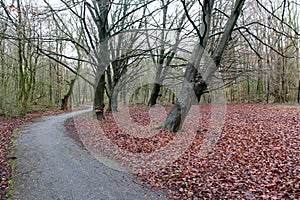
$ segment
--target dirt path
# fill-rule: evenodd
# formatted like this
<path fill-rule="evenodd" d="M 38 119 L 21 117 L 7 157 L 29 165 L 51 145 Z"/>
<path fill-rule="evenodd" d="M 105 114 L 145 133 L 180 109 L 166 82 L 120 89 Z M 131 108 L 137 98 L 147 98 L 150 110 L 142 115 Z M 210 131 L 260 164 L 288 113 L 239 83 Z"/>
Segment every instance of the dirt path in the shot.
<path fill-rule="evenodd" d="M 166 199 L 161 191 L 153 191 L 144 187 L 132 176 L 126 173 L 105 165 L 97 160 L 86 151 L 75 144 L 73 140 L 65 135 L 63 123 L 65 119 L 87 111 L 78 111 L 66 114 L 44 118 L 34 123 L 27 125 L 21 130 L 16 147 L 16 169 L 14 173 L 14 194 L 12 199 L 32 200 L 36 199 L 51 200 L 49 199 L 77 200 L 104 199 L 102 200 L 115 199 L 119 200 L 152 199 Z"/>

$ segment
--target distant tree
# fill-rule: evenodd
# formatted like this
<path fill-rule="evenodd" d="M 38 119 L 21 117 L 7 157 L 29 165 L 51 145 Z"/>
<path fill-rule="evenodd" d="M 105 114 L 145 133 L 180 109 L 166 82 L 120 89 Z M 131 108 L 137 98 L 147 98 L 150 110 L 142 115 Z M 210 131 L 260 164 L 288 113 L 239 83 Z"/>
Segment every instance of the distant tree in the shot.
<path fill-rule="evenodd" d="M 172 62 L 176 56 L 180 42 L 184 39 L 182 31 L 186 28 L 186 15 L 183 10 L 171 10 L 170 6 L 174 7 L 175 5 L 169 0 L 161 0 L 161 5 L 162 9 L 161 14 L 161 22 L 155 27 L 160 31 L 156 31 L 156 33 L 159 33 L 158 38 L 156 42 L 159 44 L 157 48 L 151 50 L 151 58 L 153 63 L 155 67 L 155 74 L 154 83 L 152 88 L 150 97 L 148 103 L 149 108 L 153 106 L 157 103 L 157 100 L 160 95 L 162 84 L 164 80 L 169 74 Z M 192 8 L 195 2 L 191 2 L 186 6 L 188 11 Z M 149 48 L 150 50 L 154 44 L 150 44 L 149 37 L 147 39 Z M 145 22 L 148 29 L 149 27 L 147 24 L 151 22 Z"/>
<path fill-rule="evenodd" d="M 25 114 L 28 108 L 28 104 L 31 99 L 35 86 L 35 77 L 39 62 L 40 58 L 40 55 L 37 50 L 37 46 L 40 46 L 39 27 L 40 21 L 38 17 L 33 14 L 35 12 L 34 3 L 30 4 L 27 4 L 20 0 L 18 0 L 9 4 L 2 1 L 0 3 L 2 12 L 4 27 L 9 27 L 10 32 L 2 32 L 2 42 L 5 37 L 7 49 L 11 48 L 12 52 L 12 55 L 10 55 L 17 63 L 18 68 L 17 71 L 18 83 L 16 84 L 17 88 L 17 96 L 14 107 L 17 108 L 19 107 L 20 114 Z M 3 64 L 2 68 L 5 66 L 4 62 L 5 58 L 2 57 Z M 9 57 L 5 52 L 3 56 Z"/>

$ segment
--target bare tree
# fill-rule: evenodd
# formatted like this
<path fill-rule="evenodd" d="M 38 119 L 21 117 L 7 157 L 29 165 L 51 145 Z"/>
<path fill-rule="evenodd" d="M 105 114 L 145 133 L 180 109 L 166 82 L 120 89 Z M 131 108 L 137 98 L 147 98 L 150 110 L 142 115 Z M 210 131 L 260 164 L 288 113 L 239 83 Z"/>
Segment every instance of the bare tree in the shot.
<path fill-rule="evenodd" d="M 169 131 L 176 132 L 180 130 L 187 114 L 189 111 L 193 103 L 200 101 L 200 97 L 205 91 L 209 83 L 212 76 L 217 69 L 221 61 L 222 56 L 230 38 L 232 32 L 235 26 L 237 20 L 240 15 L 242 8 L 244 4 L 244 0 L 239 0 L 235 1 L 231 14 L 224 28 L 221 39 L 212 56 L 213 63 L 209 62 L 207 68 L 201 75 L 198 70 L 199 65 L 208 41 L 211 28 L 211 20 L 213 12 L 214 0 L 208 0 L 203 2 L 202 9 L 202 21 L 200 29 L 191 19 L 188 12 L 186 12 L 191 23 L 197 34 L 199 41 L 194 48 L 192 55 L 186 67 L 185 78 L 180 95 L 177 101 L 168 115 L 163 125 L 163 127 L 168 129 Z M 183 7 L 186 11 L 186 3 L 182 0 Z"/>
<path fill-rule="evenodd" d="M 40 57 L 36 47 L 40 45 L 40 42 L 38 34 L 39 24 L 40 22 L 37 16 L 33 15 L 35 11 L 34 6 L 34 2 L 31 4 L 26 4 L 20 0 L 17 0 L 15 3 L 7 4 L 3 1 L 1 1 L 1 7 L 5 13 L 5 24 L 9 26 L 11 30 L 14 34 L 8 32 L 3 34 L 7 41 L 12 41 L 11 44 L 16 44 L 17 54 L 16 59 L 18 62 L 18 97 L 16 103 L 20 102 L 21 109 L 21 113 L 26 113 L 29 101 L 35 87 L 35 74 L 39 63 Z M 35 38 L 29 41 L 28 38 Z M 17 105 L 14 106 L 18 107 Z"/>
<path fill-rule="evenodd" d="M 182 32 L 185 28 L 186 14 L 181 10 L 172 11 L 170 14 L 170 6 L 174 7 L 175 5 L 171 1 L 167 1 L 161 0 L 162 11 L 162 20 L 161 24 L 158 24 L 156 28 L 161 30 L 155 32 L 158 32 L 160 36 L 158 36 L 157 41 L 159 44 L 157 49 L 151 50 L 151 57 L 156 71 L 153 85 L 150 97 L 148 102 L 148 106 L 151 107 L 155 105 L 159 96 L 161 95 L 160 92 L 164 79 L 168 76 L 170 71 L 171 63 L 173 61 L 178 50 L 179 43 L 184 39 Z M 186 6 L 188 11 L 192 8 L 195 2 L 191 2 Z M 148 36 L 147 41 L 150 50 L 152 45 L 153 46 L 150 42 Z M 146 24 L 150 22 L 145 22 Z M 149 28 L 149 26 L 146 27 Z"/>

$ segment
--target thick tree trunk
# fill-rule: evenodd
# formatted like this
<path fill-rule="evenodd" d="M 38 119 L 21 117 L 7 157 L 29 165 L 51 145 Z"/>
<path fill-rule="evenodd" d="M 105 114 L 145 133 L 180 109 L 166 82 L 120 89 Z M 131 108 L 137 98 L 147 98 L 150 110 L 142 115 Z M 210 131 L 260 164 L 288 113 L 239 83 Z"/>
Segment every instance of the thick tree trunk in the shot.
<path fill-rule="evenodd" d="M 182 127 L 184 121 L 192 105 L 197 103 L 199 102 L 201 97 L 205 90 L 206 90 L 207 86 L 204 82 L 200 81 L 196 83 L 189 82 L 185 80 L 185 82 L 183 85 L 182 91 L 179 98 L 172 108 L 168 116 L 163 125 L 163 128 L 165 128 L 172 132 L 178 132 Z"/>
<path fill-rule="evenodd" d="M 206 90 L 206 85 L 198 71 L 198 68 L 203 55 L 208 38 L 209 35 L 210 19 L 213 3 L 213 2 L 206 1 L 205 6 L 205 10 L 207 18 L 203 19 L 206 21 L 205 27 L 201 27 L 204 35 L 201 36 L 199 43 L 197 43 L 193 50 L 191 57 L 186 67 L 184 79 L 182 86 L 181 92 L 176 102 L 173 106 L 164 123 L 162 127 L 172 132 L 176 132 L 180 131 L 183 125 L 185 119 L 193 103 L 197 103 L 197 100 L 201 98 L 202 93 L 195 88 L 199 88 L 195 82 L 204 83 Z M 197 97 L 195 91 L 197 91 L 198 96 Z"/>
<path fill-rule="evenodd" d="M 96 77 L 96 81 L 95 85 L 96 85 L 94 94 L 94 109 L 96 116 L 96 118 L 100 120 L 104 120 L 105 119 L 104 114 L 104 106 L 105 108 L 104 100 L 105 82 L 105 75 L 104 73 L 97 79 Z M 97 81 L 98 80 L 100 81 Z"/>
<path fill-rule="evenodd" d="M 201 96 L 206 88 L 206 85 L 202 78 L 197 69 L 201 59 L 204 52 L 204 49 L 199 42 L 194 49 L 193 54 L 186 68 L 185 77 L 181 91 L 181 92 L 176 103 L 174 104 L 163 125 L 163 128 L 165 128 L 172 132 L 177 132 L 181 130 L 184 121 L 192 105 L 199 102 Z"/>
<path fill-rule="evenodd" d="M 161 41 L 159 52 L 159 55 L 156 59 L 155 56 L 152 56 L 152 59 L 155 64 L 157 68 L 156 70 L 155 81 L 152 89 L 150 98 L 148 102 L 148 106 L 151 107 L 153 107 L 156 103 L 159 96 L 159 94 L 161 86 L 161 74 L 163 69 L 163 65 L 166 57 L 165 52 L 165 44 L 164 42 L 166 38 L 165 37 L 165 31 L 163 30 L 161 33 L 160 37 Z M 165 5 L 164 4 L 164 1 L 162 1 L 162 6 L 163 4 L 164 6 L 162 12 L 163 10 L 162 23 L 162 28 L 165 29 L 166 29 L 167 16 L 168 10 L 168 5 Z"/>
<path fill-rule="evenodd" d="M 69 96 L 65 95 L 61 102 L 61 110 L 68 110 L 68 106 Z"/>
<path fill-rule="evenodd" d="M 119 93 L 117 89 L 115 87 L 111 97 L 111 106 L 112 112 L 117 112 L 118 110 L 118 95 Z"/>
<path fill-rule="evenodd" d="M 106 90 L 108 98 L 108 106 L 106 110 L 109 112 L 113 111 L 112 110 L 112 100 L 113 86 L 112 79 L 111 68 L 109 65 L 108 68 L 106 72 L 107 78 L 107 84 L 108 82 L 107 87 L 109 88 L 106 88 Z"/>

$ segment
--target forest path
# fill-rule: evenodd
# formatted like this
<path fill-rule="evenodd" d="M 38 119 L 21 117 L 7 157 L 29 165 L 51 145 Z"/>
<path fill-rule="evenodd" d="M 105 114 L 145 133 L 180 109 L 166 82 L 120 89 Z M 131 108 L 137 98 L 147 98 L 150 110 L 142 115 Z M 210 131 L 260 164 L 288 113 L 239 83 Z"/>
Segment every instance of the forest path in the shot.
<path fill-rule="evenodd" d="M 65 134 L 64 121 L 69 118 L 87 111 L 85 110 L 43 118 L 36 122 L 27 125 L 21 129 L 16 146 L 16 168 L 14 174 L 14 192 L 12 199 L 32 200 L 39 199 L 48 200 L 53 199 L 74 200 L 81 199 L 89 200 L 93 199 L 98 200 L 103 199 L 107 200 L 112 199 L 120 200 L 151 199 L 166 199 L 161 191 L 154 191 L 144 187 L 130 174 L 112 168 L 98 161 L 88 152 L 75 144 L 74 140 L 70 138 Z"/>

